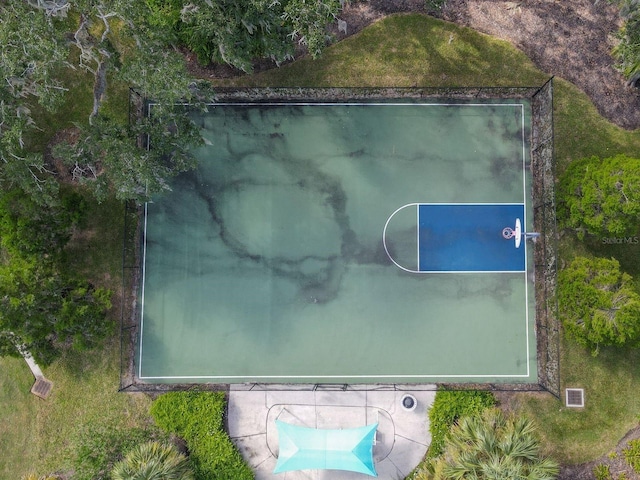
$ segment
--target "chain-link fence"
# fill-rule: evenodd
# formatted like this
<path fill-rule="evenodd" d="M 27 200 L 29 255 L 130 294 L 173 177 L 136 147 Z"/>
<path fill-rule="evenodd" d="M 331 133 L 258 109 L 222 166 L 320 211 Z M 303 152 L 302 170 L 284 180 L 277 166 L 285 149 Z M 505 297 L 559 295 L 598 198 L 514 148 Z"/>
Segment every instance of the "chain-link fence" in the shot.
<path fill-rule="evenodd" d="M 235 102 L 268 103 L 273 102 L 311 102 L 315 103 L 332 102 L 350 102 L 365 101 L 390 102 L 401 100 L 445 100 L 450 103 L 456 100 L 464 102 L 474 99 L 508 99 L 523 98 L 532 99 L 541 88 L 537 87 L 413 87 L 400 88 L 392 87 L 334 88 L 220 88 L 209 97 L 199 97 L 203 103 Z"/>
<path fill-rule="evenodd" d="M 558 321 L 556 292 L 557 278 L 557 251 L 558 247 L 556 221 L 555 182 L 555 174 L 553 148 L 553 79 L 550 79 L 532 98 L 532 140 L 531 149 L 533 182 L 534 222 L 535 230 L 541 233 L 534 250 L 536 307 L 536 325 L 539 384 L 559 398 L 560 392 L 559 358 L 560 354 L 560 333 Z"/>
<path fill-rule="evenodd" d="M 560 393 L 559 362 L 559 330 L 557 318 L 556 279 L 557 236 L 555 210 L 553 141 L 553 79 L 549 79 L 542 87 L 390 88 L 269 88 L 217 89 L 214 93 L 197 95 L 201 104 L 244 102 L 261 103 L 282 102 L 348 102 L 361 101 L 390 102 L 399 100 L 421 102 L 428 101 L 467 102 L 474 99 L 529 99 L 531 106 L 531 166 L 533 181 L 533 206 L 535 231 L 540 233 L 534 248 L 536 333 L 537 347 L 538 383 L 496 384 L 447 384 L 448 388 L 523 391 L 547 391 L 557 397 Z M 136 374 L 136 348 L 139 338 L 141 280 L 144 274 L 141 267 L 142 244 L 140 223 L 144 221 L 143 207 L 131 202 L 127 204 L 123 253 L 123 307 L 121 327 L 121 370 L 120 389 L 124 391 L 163 391 L 193 388 L 193 384 L 152 384 L 140 380 Z M 331 385 L 269 384 L 250 383 L 238 387 L 247 389 L 268 390 L 389 390 L 417 390 L 432 389 L 432 385 L 410 384 Z M 136 90 L 130 90 L 130 121 L 135 122 L 148 112 L 148 102 Z M 198 388 L 225 390 L 229 385 L 213 384 L 200 384 Z M 146 139 L 140 139 L 140 148 L 146 148 Z"/>
<path fill-rule="evenodd" d="M 135 383 L 135 346 L 137 342 L 139 316 L 138 312 L 139 298 L 139 289 L 141 285 L 140 250 L 140 207 L 134 202 L 130 201 L 125 203 L 125 214 L 123 244 L 123 286 L 122 297 L 121 328 L 120 389 L 124 389 Z"/>

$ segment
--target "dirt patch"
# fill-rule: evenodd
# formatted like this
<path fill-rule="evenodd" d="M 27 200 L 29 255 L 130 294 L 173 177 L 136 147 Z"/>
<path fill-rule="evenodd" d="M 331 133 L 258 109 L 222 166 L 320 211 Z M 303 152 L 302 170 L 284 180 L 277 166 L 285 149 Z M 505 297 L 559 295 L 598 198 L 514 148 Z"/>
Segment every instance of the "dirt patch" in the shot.
<path fill-rule="evenodd" d="M 376 20 L 393 13 L 409 12 L 434 14 L 444 19 L 508 41 L 520 49 L 544 72 L 564 78 L 575 84 L 590 97 L 601 115 L 618 125 L 628 129 L 640 128 L 640 90 L 628 85 L 620 73 L 614 68 L 615 62 L 610 52 L 616 41 L 614 35 L 620 25 L 620 19 L 616 7 L 606 1 L 590 0 L 524 0 L 516 1 L 494 0 L 448 0 L 442 12 L 428 11 L 425 0 L 372 0 L 368 1 L 353 1 L 346 4 L 338 18 L 347 22 L 347 32 L 338 31 L 336 23 L 330 31 L 338 41 L 359 31 Z M 233 68 L 218 65 L 206 68 L 198 65 L 193 56 L 188 56 L 190 71 L 201 78 L 226 78 L 243 74 Z M 271 61 L 256 63 L 255 70 L 260 71 L 275 67 Z M 305 52 L 298 50 L 297 55 Z"/>
<path fill-rule="evenodd" d="M 580 88 L 591 98 L 601 115 L 624 128 L 632 129 L 640 127 L 640 90 L 627 85 L 622 75 L 614 69 L 615 62 L 610 52 L 616 41 L 614 34 L 621 24 L 617 8 L 609 2 L 588 0 L 531 0 L 523 1 L 483 0 L 449 0 L 443 12 L 443 17 L 448 20 L 509 41 L 524 52 L 539 68 L 551 75 L 557 75 L 572 82 Z"/>

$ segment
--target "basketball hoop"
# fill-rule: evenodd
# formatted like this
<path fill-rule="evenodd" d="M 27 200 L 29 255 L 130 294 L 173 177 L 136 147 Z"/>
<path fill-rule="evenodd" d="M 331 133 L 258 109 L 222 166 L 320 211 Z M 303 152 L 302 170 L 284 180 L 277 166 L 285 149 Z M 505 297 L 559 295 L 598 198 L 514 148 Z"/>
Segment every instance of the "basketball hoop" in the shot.
<path fill-rule="evenodd" d="M 508 239 L 510 239 L 514 237 L 515 235 L 515 233 L 513 229 L 509 227 L 505 227 L 502 231 L 502 234 L 503 238 Z"/>

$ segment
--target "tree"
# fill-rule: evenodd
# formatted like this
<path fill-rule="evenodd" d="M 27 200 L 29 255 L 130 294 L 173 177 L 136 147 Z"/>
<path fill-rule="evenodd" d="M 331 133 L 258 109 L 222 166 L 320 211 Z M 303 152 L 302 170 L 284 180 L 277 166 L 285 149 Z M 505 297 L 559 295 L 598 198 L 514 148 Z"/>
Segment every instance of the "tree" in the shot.
<path fill-rule="evenodd" d="M 632 276 L 620 271 L 618 260 L 612 259 L 578 257 L 566 268 L 560 272 L 558 282 L 559 314 L 567 335 L 596 354 L 601 346 L 614 346 L 637 345 L 640 340 L 640 295 L 634 290 Z"/>
<path fill-rule="evenodd" d="M 200 63 L 207 65 L 213 62 L 225 63 L 247 72 L 251 72 L 253 58 L 270 58 L 278 64 L 292 57 L 293 51 L 291 42 L 285 42 L 286 32 L 280 18 L 281 8 L 279 3 L 269 6 L 275 2 L 267 2 L 263 0 L 235 1 L 221 1 L 193 0 L 185 3 L 181 11 L 181 22 L 178 26 L 178 38 L 196 54 Z"/>
<path fill-rule="evenodd" d="M 55 111 L 63 99 L 65 91 L 60 80 L 66 68 L 83 68 L 94 76 L 93 107 L 79 128 L 82 142 L 57 151 L 74 169 L 75 178 L 93 187 L 99 199 L 112 192 L 119 198 L 147 199 L 152 194 L 165 189 L 171 177 L 196 165 L 189 151 L 201 141 L 197 130 L 177 104 L 194 102 L 194 83 L 175 44 L 179 41 L 191 47 L 203 62 L 222 61 L 249 72 L 254 58 L 269 58 L 278 63 L 292 57 L 294 39 L 307 46 L 313 56 L 318 55 L 326 43 L 326 25 L 337 16 L 341 0 L 217 0 L 149 0 L 145 1 L 103 0 L 9 0 L 0 4 L 0 158 L 4 164 L 0 172 L 0 186 L 17 187 L 32 195 L 39 195 L 43 202 L 55 202 L 56 183 L 47 169 L 41 153 L 29 151 L 23 140 L 25 132 L 37 126 L 30 114 L 34 99 L 44 108 Z M 111 88 L 107 79 L 117 79 L 130 85 L 154 102 L 153 116 L 130 128 L 105 115 L 101 104 Z M 68 31 L 70 22 L 60 20 L 67 16 L 79 19 L 75 31 Z M 76 53 L 79 59 L 77 67 L 68 62 Z M 152 146 L 147 152 L 139 151 L 142 143 Z"/>
<path fill-rule="evenodd" d="M 76 149 L 66 150 L 71 156 L 67 159 L 90 185 L 97 186 L 98 195 L 104 195 L 106 190 L 117 193 L 119 198 L 140 198 L 140 183 L 144 185 L 145 195 L 163 189 L 171 176 L 194 165 L 194 161 L 185 161 L 190 147 L 197 145 L 200 140 L 195 127 L 175 105 L 182 101 L 191 101 L 192 81 L 182 57 L 175 49 L 166 47 L 167 33 L 148 22 L 151 12 L 145 2 L 129 2 L 121 0 L 86 0 L 75 2 L 64 0 L 12 0 L 0 4 L 0 159 L 4 165 L 0 172 L 0 185 L 5 189 L 17 187 L 31 195 L 39 195 L 43 202 L 56 202 L 57 183 L 45 166 L 41 152 L 32 152 L 24 140 L 25 132 L 38 127 L 31 114 L 34 101 L 47 110 L 55 112 L 62 102 L 65 91 L 60 80 L 66 69 L 77 68 L 69 63 L 70 48 L 78 50 L 79 66 L 95 77 L 93 109 L 86 112 L 86 123 L 78 124 L 84 143 Z M 117 78 L 136 88 L 156 103 L 153 119 L 145 121 L 131 129 L 102 114 L 102 102 L 109 90 L 108 78 Z M 163 126 L 163 132 L 153 140 L 171 148 L 155 148 L 154 154 L 140 153 L 140 136 L 157 133 L 159 124 Z M 70 22 L 57 19 L 70 13 L 77 15 L 78 25 L 74 32 L 67 31 Z M 99 183 L 88 181 L 96 172 L 91 168 L 100 163 L 106 173 Z M 152 175 L 145 171 L 149 155 L 158 162 L 151 166 Z M 117 136 L 110 142 L 103 137 L 115 132 Z M 134 189 L 128 180 L 133 175 L 137 184 Z M 83 154 L 90 150 L 92 157 L 88 162 Z M 99 122 L 99 128 L 90 128 Z"/>
<path fill-rule="evenodd" d="M 81 131 L 80 139 L 74 144 L 60 144 L 54 149 L 54 153 L 64 159 L 65 163 L 72 166 L 73 178 L 80 183 L 87 184 L 91 187 L 97 199 L 101 201 L 111 194 L 121 200 L 132 199 L 145 201 L 153 194 L 169 189 L 168 180 L 173 176 L 194 166 L 196 161 L 188 150 L 200 141 L 200 136 L 184 111 L 175 110 L 143 119 L 130 129 L 102 116 L 97 116 L 91 124 Z M 149 148 L 142 148 L 137 142 L 143 137 L 149 144 Z"/>
<path fill-rule="evenodd" d="M 57 271 L 55 265 L 33 258 L 29 259 L 11 258 L 10 262 L 0 266 L 0 355 L 19 356 L 16 345 L 23 345 L 34 357 L 38 363 L 49 364 L 66 349 L 83 350 L 97 346 L 101 340 L 113 331 L 113 324 L 105 318 L 106 311 L 111 307 L 110 292 L 101 288 L 96 288 L 88 282 L 70 277 Z"/>
<path fill-rule="evenodd" d="M 284 4 L 282 17 L 291 32 L 287 35 L 307 47 L 312 57 L 315 58 L 320 55 L 328 39 L 326 32 L 326 26 L 337 18 L 337 14 L 344 1 L 336 0 L 290 0 Z"/>
<path fill-rule="evenodd" d="M 294 56 L 294 40 L 306 46 L 314 58 L 320 54 L 328 40 L 326 30 L 327 25 L 336 17 L 342 3 L 338 0 L 284 0 L 280 1 L 262 0 L 219 0 L 215 1 L 205 0 L 150 0 L 153 22 L 173 29 L 176 39 L 185 45 L 197 55 L 199 62 L 206 65 L 212 62 L 226 63 L 246 72 L 251 72 L 253 59 L 267 58 L 278 64 Z"/>
<path fill-rule="evenodd" d="M 40 205 L 30 196 L 26 196 L 19 190 L 15 189 L 0 195 L 0 244 L 10 255 L 18 257 L 33 256 L 48 258 L 50 260 L 56 260 L 62 255 L 64 247 L 70 239 L 75 223 L 83 217 L 83 203 L 79 194 L 73 192 L 63 195 L 61 203 L 57 205 Z"/>
<path fill-rule="evenodd" d="M 596 157 L 582 159 L 574 162 L 569 166 L 560 179 L 559 192 L 558 217 L 565 227 L 576 229 L 580 238 L 584 237 L 585 233 L 596 235 L 621 236 L 630 235 L 637 233 L 640 216 L 640 160 L 621 155 L 601 160 Z"/>
<path fill-rule="evenodd" d="M 140 445 L 131 450 L 122 461 L 116 464 L 112 471 L 112 480 L 193 480 L 194 477 L 187 458 L 176 450 L 173 446 L 156 442 L 149 442 Z"/>
<path fill-rule="evenodd" d="M 17 190 L 0 195 L 0 355 L 19 356 L 16 345 L 23 345 L 39 363 L 48 364 L 66 349 L 82 350 L 96 346 L 113 328 L 113 324 L 104 317 L 110 306 L 110 291 L 99 288 L 65 271 L 62 267 L 64 248 L 70 237 L 74 216 L 63 206 L 41 206 Z"/>
<path fill-rule="evenodd" d="M 103 0 L 79 5 L 82 21 L 74 36 L 83 66 L 94 73 L 96 80 L 94 91 L 94 105 L 88 124 L 80 127 L 80 141 L 76 144 L 63 146 L 55 152 L 73 167 L 74 178 L 91 186 L 99 201 L 114 193 L 118 199 L 147 200 L 150 195 L 169 188 L 167 182 L 172 176 L 194 167 L 195 162 L 189 150 L 201 142 L 199 132 L 178 103 L 193 100 L 191 93 L 192 80 L 186 69 L 184 60 L 178 52 L 165 46 L 167 33 L 150 23 L 151 12 L 145 2 L 120 2 L 116 0 Z M 134 87 L 154 102 L 153 114 L 132 125 L 122 125 L 101 113 L 101 102 L 106 88 L 106 78 L 108 69 L 115 70 L 119 79 Z M 113 21 L 117 24 L 118 36 L 111 35 Z M 102 27 L 95 34 L 97 24 Z"/>
<path fill-rule="evenodd" d="M 525 417 L 508 416 L 498 409 L 487 409 L 480 415 L 467 416 L 451 429 L 443 455 L 428 464 L 428 468 L 419 474 L 417 478 L 437 480 L 446 479 L 501 480 L 525 479 L 534 480 L 550 480 L 557 477 L 559 470 L 557 463 L 541 454 L 540 443 L 533 423 Z"/>
<path fill-rule="evenodd" d="M 56 74 L 66 65 L 67 50 L 62 37 L 55 27 L 54 20 L 43 12 L 32 8 L 24 1 L 13 0 L 0 3 L 0 168 L 0 186 L 4 191 L 14 188 L 19 188 L 28 193 L 40 203 L 50 202 L 56 196 L 57 184 L 46 169 L 42 154 L 25 150 L 25 134 L 37 127 L 30 112 L 38 106 L 52 112 L 62 103 L 65 89 Z"/>
<path fill-rule="evenodd" d="M 44 12 L 30 7 L 27 2 L 13 0 L 0 4 L 0 70 L 4 86 L 13 98 L 34 98 L 45 108 L 52 110 L 61 103 L 65 89 L 56 77 L 56 72 L 66 64 L 67 51 L 64 46 L 62 37 L 55 27 L 53 19 Z"/>
<path fill-rule="evenodd" d="M 167 189 L 170 178 L 195 166 L 196 162 L 190 150 L 201 142 L 199 131 L 187 115 L 181 102 L 198 103 L 192 93 L 193 81 L 187 71 L 183 57 L 172 48 L 165 48 L 169 33 L 150 22 L 151 11 L 145 2 L 122 2 L 102 0 L 95 9 L 84 9 L 85 17 L 101 19 L 105 29 L 99 37 L 90 33 L 91 22 L 88 21 L 83 36 L 90 39 L 78 43 L 78 48 L 94 58 L 94 63 L 115 69 L 120 80 L 134 87 L 153 102 L 150 114 L 130 125 L 122 125 L 100 112 L 100 95 L 96 95 L 89 125 L 82 127 L 79 142 L 57 151 L 73 169 L 74 178 L 92 187 L 99 201 L 113 194 L 119 199 L 147 200 L 151 195 Z M 112 20 L 125 26 L 118 28 L 118 39 L 107 36 Z M 96 72 L 96 84 L 103 83 L 106 73 Z M 135 44 L 137 48 L 129 49 L 128 44 Z M 110 51 L 117 52 L 105 58 Z"/>

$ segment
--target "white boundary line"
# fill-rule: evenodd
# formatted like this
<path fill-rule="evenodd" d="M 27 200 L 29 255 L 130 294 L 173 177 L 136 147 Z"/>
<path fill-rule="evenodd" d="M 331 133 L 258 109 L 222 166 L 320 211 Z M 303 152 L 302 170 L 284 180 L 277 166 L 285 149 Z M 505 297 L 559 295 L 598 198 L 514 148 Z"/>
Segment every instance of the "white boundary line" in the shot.
<path fill-rule="evenodd" d="M 445 374 L 420 374 L 412 375 L 408 374 L 396 375 L 389 374 L 381 375 L 286 375 L 278 376 L 274 375 L 268 376 L 223 375 L 215 376 L 202 375 L 178 376 L 156 376 L 138 377 L 142 379 L 242 379 L 326 379 L 379 378 L 528 378 L 530 374 L 499 374 L 495 375 L 487 374 L 453 374 L 449 375 Z"/>
<path fill-rule="evenodd" d="M 520 205 L 524 205 L 524 203 L 516 202 L 476 202 L 478 203 L 470 202 L 413 202 L 406 205 L 405 206 L 414 204 L 419 205 L 432 205 L 455 206 L 499 206 Z"/>
<path fill-rule="evenodd" d="M 420 271 L 420 203 L 415 203 L 416 209 L 416 260 L 417 262 L 416 267 L 416 271 Z M 383 244 L 389 258 L 391 258 L 387 249 L 386 242 L 386 229 L 388 224 L 391 219 L 391 216 L 385 224 L 383 232 Z M 395 264 L 399 266 L 399 264 L 392 260 Z M 410 272 L 412 271 L 406 269 L 402 269 Z M 399 208 L 393 215 L 399 211 Z"/>
<path fill-rule="evenodd" d="M 527 369 L 527 376 L 530 376 L 530 343 L 529 320 L 529 305 L 527 265 L 529 261 L 527 239 L 523 237 L 525 260 L 524 282 L 525 286 L 525 331 L 526 347 Z M 527 232 L 527 205 L 526 172 L 526 148 L 525 125 L 525 112 L 524 107 L 521 103 L 521 132 L 522 154 L 522 161 L 523 203 L 523 231 Z"/>
<path fill-rule="evenodd" d="M 413 106 L 420 107 L 424 106 L 465 107 L 485 107 L 489 106 L 508 107 L 520 107 L 524 108 L 524 104 L 520 103 L 426 103 L 398 102 L 311 102 L 270 102 L 225 102 L 207 103 L 206 105 L 211 107 L 222 106 L 254 106 L 258 107 L 281 106 Z M 176 105 L 181 105 L 188 106 L 192 104 L 188 103 L 176 103 Z M 154 106 L 159 104 L 149 102 L 149 107 Z"/>
<path fill-rule="evenodd" d="M 147 202 L 144 211 L 144 233 L 141 300 L 140 340 L 138 377 L 143 380 L 196 379 L 305 379 L 329 378 L 333 379 L 350 378 L 521 378 L 530 378 L 529 320 L 528 289 L 528 283 L 526 266 L 527 258 L 527 248 L 525 240 L 525 271 L 411 271 L 397 264 L 390 255 L 387 249 L 385 239 L 387 226 L 391 218 L 400 210 L 411 205 L 416 205 L 417 217 L 419 217 L 419 205 L 423 204 L 434 205 L 524 205 L 524 223 L 526 231 L 526 170 L 525 112 L 523 103 L 373 103 L 313 102 L 273 102 L 263 103 L 241 102 L 223 102 L 208 104 L 208 106 L 225 106 L 230 105 L 267 107 L 269 106 L 406 106 L 485 107 L 489 106 L 504 107 L 520 107 L 521 111 L 523 191 L 523 204 L 513 203 L 414 203 L 405 205 L 396 210 L 387 220 L 383 232 L 383 245 L 390 260 L 398 267 L 410 273 L 524 273 L 525 287 L 525 323 L 527 366 L 527 373 L 513 375 L 505 374 L 495 375 L 483 374 L 421 375 L 296 375 L 274 376 L 244 376 L 240 375 L 214 376 L 142 376 L 142 356 L 146 263 L 147 229 Z M 419 240 L 418 242 L 418 266 L 419 270 Z M 149 108 L 157 104 L 149 103 Z M 419 223 L 417 228 L 419 236 Z"/>
<path fill-rule="evenodd" d="M 139 347 L 138 370 L 138 374 L 139 378 L 149 378 L 142 376 L 142 349 L 143 339 L 144 317 L 145 286 L 146 274 L 146 258 L 147 236 L 147 202 L 145 202 L 144 213 L 144 227 L 143 231 L 144 239 L 143 244 L 142 267 L 142 272 L 141 303 L 140 329 L 139 338 Z"/>

